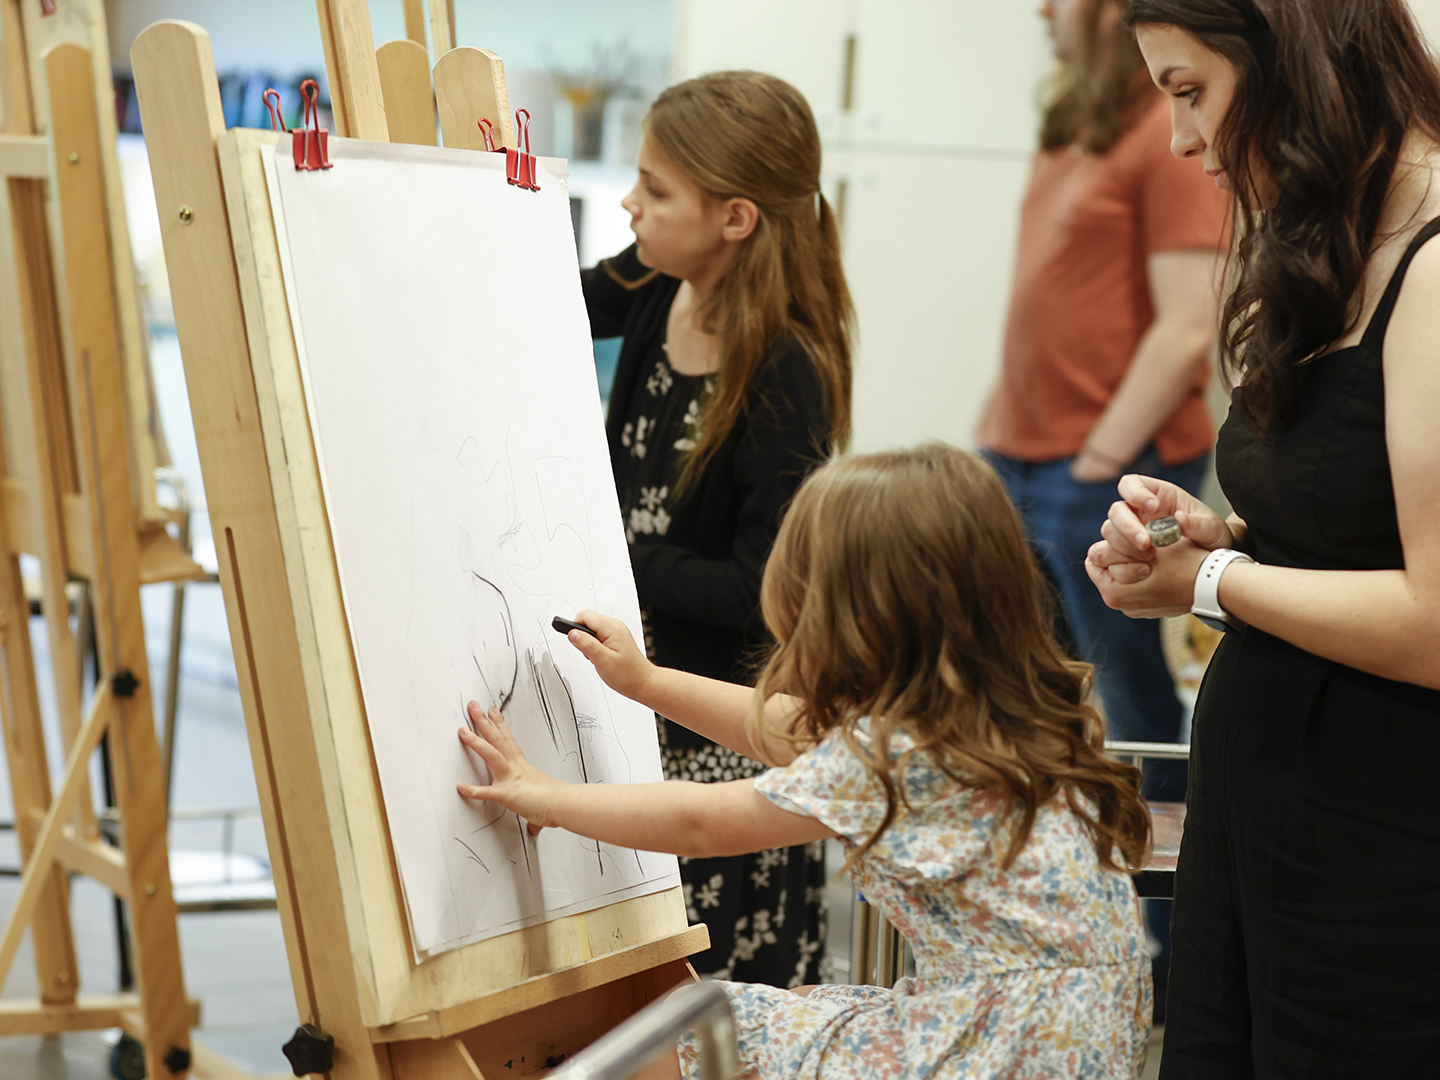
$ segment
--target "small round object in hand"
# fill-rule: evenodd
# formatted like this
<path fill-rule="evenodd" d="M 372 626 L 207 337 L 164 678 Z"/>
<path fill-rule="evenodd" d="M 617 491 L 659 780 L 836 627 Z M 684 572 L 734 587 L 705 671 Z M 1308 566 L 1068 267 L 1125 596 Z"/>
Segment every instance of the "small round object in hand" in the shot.
<path fill-rule="evenodd" d="M 1174 516 L 1163 516 L 1147 523 L 1146 527 L 1153 545 L 1158 548 L 1171 545 L 1182 539 L 1182 530 Z"/>

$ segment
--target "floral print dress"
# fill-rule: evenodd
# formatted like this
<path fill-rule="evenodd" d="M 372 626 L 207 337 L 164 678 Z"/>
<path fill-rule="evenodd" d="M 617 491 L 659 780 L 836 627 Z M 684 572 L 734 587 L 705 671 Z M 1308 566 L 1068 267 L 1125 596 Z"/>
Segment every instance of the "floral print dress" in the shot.
<path fill-rule="evenodd" d="M 900 734 L 892 738 L 892 755 L 911 804 L 852 869 L 856 885 L 906 936 L 915 953 L 917 977 L 903 979 L 891 990 L 868 986 L 820 986 L 807 997 L 765 986 L 726 982 L 735 1016 L 742 1076 L 770 1080 L 854 1080 L 899 1077 L 1111 1080 L 1139 1076 L 1144 1065 L 1151 1007 L 1150 967 L 1135 892 L 1128 875 L 1100 868 L 1091 837 L 1061 794 L 1040 810 L 1025 848 L 1008 871 L 999 864 L 1010 837 L 998 794 L 956 783 L 918 752 L 899 759 L 913 744 Z M 788 765 L 762 774 L 755 786 L 778 806 L 816 818 L 838 833 L 848 853 L 864 842 L 883 819 L 886 802 L 876 779 L 836 734 Z M 698 1076 L 694 1037 L 680 1042 L 682 1070 L 686 1078 Z"/>
<path fill-rule="evenodd" d="M 712 947 L 690 959 L 699 973 L 782 986 L 796 986 L 819 981 L 826 929 L 824 845 L 819 843 L 722 858 L 680 859 L 680 869 L 689 922 L 708 925 Z M 671 368 L 661 346 L 654 349 L 651 365 L 620 430 L 623 455 L 615 468 L 627 541 L 632 546 L 665 538 L 671 526 L 675 482 L 683 456 L 695 447 L 697 421 L 712 379 L 678 373 Z M 657 718 L 662 764 L 666 778 L 704 783 L 723 782 L 760 775 L 766 767 L 731 750 L 707 741 L 700 746 L 672 745 L 670 722 Z M 649 612 L 641 605 L 647 655 L 655 655 Z"/>

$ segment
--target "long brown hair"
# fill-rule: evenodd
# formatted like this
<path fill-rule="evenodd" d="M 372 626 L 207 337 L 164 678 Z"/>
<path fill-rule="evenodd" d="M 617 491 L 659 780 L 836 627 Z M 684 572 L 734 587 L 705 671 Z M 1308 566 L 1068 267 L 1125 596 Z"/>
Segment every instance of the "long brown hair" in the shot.
<path fill-rule="evenodd" d="M 999 791 L 1015 824 L 1002 864 L 1011 866 L 1030 835 L 1038 810 L 1061 791 L 1092 835 L 1100 864 L 1116 870 L 1115 851 L 1130 869 L 1141 866 L 1149 847 L 1151 821 L 1140 793 L 1140 770 L 1104 756 L 1104 723 L 1088 700 L 1092 668 L 1066 657 L 1051 635 L 1039 570 L 1030 552 L 1018 517 L 994 471 L 977 456 L 934 442 L 912 450 L 846 457 L 816 470 L 801 486 L 782 526 L 763 578 L 760 610 L 777 643 L 757 683 L 752 729 L 758 739 L 788 738 L 808 745 L 836 730 L 880 782 L 888 803 L 883 823 L 851 857 L 868 850 L 908 802 L 889 760 L 891 740 L 902 731 L 947 774 L 961 783 Z M 765 730 L 758 705 L 775 692 L 798 696 L 802 713 L 791 733 Z M 857 736 L 858 722 L 868 717 L 868 740 Z"/>
<path fill-rule="evenodd" d="M 1440 139 L 1440 74 L 1402 0 L 1131 0 L 1125 25 L 1166 24 L 1187 32 L 1231 64 L 1237 78 L 1231 106 L 1220 127 L 1217 150 L 1233 191 L 1232 289 L 1222 308 L 1221 362 L 1244 383 L 1236 403 L 1256 431 L 1274 433 L 1294 418 L 1298 388 L 1297 366 L 1352 330 L 1358 319 L 1366 265 L 1377 244 L 1386 199 L 1404 139 L 1413 128 Z"/>
<path fill-rule="evenodd" d="M 645 120 L 646 135 L 708 195 L 715 199 L 748 198 L 760 209 L 758 224 L 700 311 L 700 326 L 719 337 L 721 362 L 713 390 L 702 406 L 697 444 L 683 464 L 677 487 L 682 488 L 698 476 L 745 410 L 747 394 L 774 344 L 789 338 L 797 342 L 813 362 L 824 391 L 832 445 L 816 450 L 845 449 L 850 435 L 852 304 L 842 268 L 837 220 L 820 190 L 821 144 L 811 110 L 802 94 L 783 80 L 757 72 L 733 71 L 705 75 L 670 87 L 654 103 Z"/>
<path fill-rule="evenodd" d="M 1049 152 L 1079 143 L 1086 151 L 1100 156 L 1108 152 L 1135 121 L 1138 105 L 1149 98 L 1150 89 L 1141 75 L 1145 64 L 1132 35 L 1118 32 L 1107 37 L 1100 33 L 1100 14 L 1106 5 L 1120 6 L 1125 0 L 1068 0 L 1089 5 L 1081 24 L 1076 57 L 1058 63 L 1056 74 L 1045 95 L 1040 136 L 1041 147 Z"/>

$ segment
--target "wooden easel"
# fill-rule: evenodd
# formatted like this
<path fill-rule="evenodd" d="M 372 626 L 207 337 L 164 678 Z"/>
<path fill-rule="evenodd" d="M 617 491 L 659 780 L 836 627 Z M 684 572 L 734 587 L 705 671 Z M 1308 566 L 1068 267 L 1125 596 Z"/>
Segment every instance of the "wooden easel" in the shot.
<path fill-rule="evenodd" d="M 0 982 L 8 974 L 27 926 L 32 930 L 40 987 L 39 1000 L 6 1002 L 0 1009 L 0 1034 L 46 1033 L 120 1026 L 144 1044 L 148 1076 L 183 1075 L 192 1062 L 189 1033 L 198 1012 L 184 991 L 168 867 L 165 800 L 148 675 L 138 586 L 203 574 L 168 535 L 154 492 L 155 434 L 115 153 L 114 109 L 100 0 L 64 3 L 50 22 L 13 0 L 2 0 L 5 132 L 0 141 L 8 225 L 3 281 L 13 273 L 12 303 L 24 338 L 19 349 L 6 348 L 0 384 L 4 404 L 0 551 L 0 707 L 24 868 L 19 895 L 0 936 Z M 66 871 L 92 876 L 126 902 L 137 990 L 103 997 L 79 998 Z M 41 595 L 67 762 L 59 791 L 50 788 L 19 558 L 21 551 L 39 558 Z M 84 579 L 95 618 L 99 685 L 82 717 L 82 659 L 70 623 L 69 582 Z M 119 832 L 117 845 L 102 843 L 88 784 L 88 764 L 103 737 L 108 743 Z"/>
<path fill-rule="evenodd" d="M 318 1036 L 301 1037 L 317 1055 L 308 1066 L 337 1080 L 484 1080 L 533 1073 L 582 1047 L 666 989 L 693 976 L 685 957 L 707 946 L 705 927 L 689 928 L 679 887 L 514 932 L 415 964 L 374 765 L 328 525 L 260 153 L 276 144 L 271 132 L 225 131 L 208 35 L 194 24 L 162 21 L 142 33 L 131 50 L 181 343 L 277 893 L 300 1017 L 334 1042 L 330 1055 Z M 422 143 L 430 82 L 410 44 L 380 50 L 411 58 L 409 82 L 382 81 L 364 0 L 317 0 L 338 135 L 379 141 L 408 133 Z M 497 119 L 505 146 L 515 142 L 500 58 L 464 47 L 441 55 L 434 71 L 445 144 L 479 149 L 478 117 Z"/>

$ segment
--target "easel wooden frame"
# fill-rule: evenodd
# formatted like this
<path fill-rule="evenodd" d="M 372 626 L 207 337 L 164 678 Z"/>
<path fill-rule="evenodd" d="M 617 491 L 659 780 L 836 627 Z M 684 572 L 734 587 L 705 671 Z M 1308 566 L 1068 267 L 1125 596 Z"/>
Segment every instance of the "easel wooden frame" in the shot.
<path fill-rule="evenodd" d="M 301 1019 L 335 1038 L 334 1080 L 471 1080 L 528 1074 L 585 1045 L 669 987 L 694 975 L 685 958 L 709 943 L 704 926 L 688 927 L 679 887 L 512 933 L 415 965 L 375 771 L 327 522 L 260 154 L 276 140 L 269 132 L 225 131 L 208 35 L 195 24 L 162 21 L 137 38 L 132 54 L 182 349 L 281 914 Z M 384 141 L 391 133 L 383 105 L 405 89 L 384 91 L 362 0 L 317 0 L 338 135 Z M 434 71 L 446 145 L 474 145 L 480 115 L 498 119 L 504 145 L 515 145 L 500 59 L 481 50 L 457 49 L 441 57 Z M 428 95 L 428 80 L 411 75 L 410 93 Z"/>
<path fill-rule="evenodd" d="M 24 341 L 7 350 L 0 385 L 5 404 L 0 535 L 4 542 L 0 581 L 0 702 L 23 867 L 19 896 L 0 936 L 0 982 L 9 972 L 27 926 L 32 930 L 40 989 L 37 1001 L 7 1001 L 0 1009 L 0 1034 L 45 1033 L 119 1026 L 143 1043 L 149 1076 L 182 1075 L 194 1060 L 188 1034 L 199 1013 L 184 991 L 168 865 L 166 809 L 140 609 L 139 584 L 202 575 L 164 530 L 154 491 L 155 433 L 119 185 L 103 16 L 98 0 L 66 4 L 57 23 L 39 24 L 13 0 L 2 0 L 6 124 L 0 154 L 8 216 L 6 267 L 15 276 L 13 301 Z M 136 992 L 79 998 L 66 872 L 84 872 L 126 901 Z M 59 791 L 51 792 L 18 555 L 35 554 L 67 762 Z M 82 719 L 82 662 L 71 627 L 68 583 L 84 578 L 95 617 L 99 685 Z M 103 737 L 109 741 L 120 846 L 102 843 L 89 789 L 87 765 Z"/>

